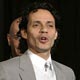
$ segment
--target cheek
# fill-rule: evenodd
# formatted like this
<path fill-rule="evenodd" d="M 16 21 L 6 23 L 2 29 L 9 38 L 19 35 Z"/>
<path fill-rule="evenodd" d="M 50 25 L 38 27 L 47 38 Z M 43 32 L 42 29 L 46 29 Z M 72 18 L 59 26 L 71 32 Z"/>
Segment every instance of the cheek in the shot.
<path fill-rule="evenodd" d="M 18 47 L 19 45 L 19 41 L 17 40 L 13 40 L 13 42 L 12 42 L 14 47 Z"/>
<path fill-rule="evenodd" d="M 49 38 L 50 36 L 50 41 L 52 45 L 53 45 L 56 39 L 57 38 L 56 33 L 52 33 L 54 34 L 50 34 Z"/>
<path fill-rule="evenodd" d="M 28 45 L 35 45 L 37 40 L 37 34 L 33 33 L 29 33 L 27 37 L 27 41 Z"/>
<path fill-rule="evenodd" d="M 50 42 L 51 48 L 54 44 L 55 40 L 55 34 L 54 34 L 50 36 Z"/>
<path fill-rule="evenodd" d="M 31 30 L 29 30 L 27 37 L 27 39 L 32 40 L 32 39 L 35 40 L 37 36 L 37 31 Z"/>
<path fill-rule="evenodd" d="M 57 37 L 57 31 L 53 30 L 50 34 L 53 40 L 55 40 Z"/>
<path fill-rule="evenodd" d="M 36 40 L 34 35 L 32 34 L 30 34 L 27 39 L 28 42 L 35 42 L 35 40 Z"/>

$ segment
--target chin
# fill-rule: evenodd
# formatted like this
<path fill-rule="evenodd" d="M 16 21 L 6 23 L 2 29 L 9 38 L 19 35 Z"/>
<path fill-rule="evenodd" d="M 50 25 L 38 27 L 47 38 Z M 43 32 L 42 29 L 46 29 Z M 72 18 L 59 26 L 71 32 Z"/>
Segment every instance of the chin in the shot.
<path fill-rule="evenodd" d="M 38 48 L 37 51 L 43 53 L 43 52 L 47 52 L 50 51 L 50 48 Z"/>

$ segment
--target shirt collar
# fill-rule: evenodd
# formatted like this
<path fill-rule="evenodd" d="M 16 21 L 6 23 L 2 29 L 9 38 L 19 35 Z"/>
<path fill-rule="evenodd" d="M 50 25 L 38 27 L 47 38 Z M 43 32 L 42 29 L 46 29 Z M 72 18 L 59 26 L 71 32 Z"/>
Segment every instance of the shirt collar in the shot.
<path fill-rule="evenodd" d="M 43 69 L 44 68 L 44 64 L 47 62 L 50 62 L 52 64 L 51 58 L 51 54 L 47 60 L 46 60 L 35 54 L 28 49 L 27 52 L 29 55 L 33 65 L 37 65 L 36 66 Z"/>

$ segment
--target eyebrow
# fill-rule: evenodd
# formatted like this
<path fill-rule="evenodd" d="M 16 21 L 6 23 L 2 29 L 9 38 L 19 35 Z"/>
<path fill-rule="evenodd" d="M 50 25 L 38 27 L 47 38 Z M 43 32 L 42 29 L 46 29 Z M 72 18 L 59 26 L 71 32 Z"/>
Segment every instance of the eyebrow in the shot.
<path fill-rule="evenodd" d="M 40 21 L 33 21 L 33 23 L 40 23 Z"/>
<path fill-rule="evenodd" d="M 52 24 L 56 23 L 52 21 L 47 21 L 47 23 L 54 23 Z"/>
<path fill-rule="evenodd" d="M 35 23 L 40 23 L 40 21 L 32 21 Z M 47 23 L 55 23 L 52 21 L 47 21 Z"/>

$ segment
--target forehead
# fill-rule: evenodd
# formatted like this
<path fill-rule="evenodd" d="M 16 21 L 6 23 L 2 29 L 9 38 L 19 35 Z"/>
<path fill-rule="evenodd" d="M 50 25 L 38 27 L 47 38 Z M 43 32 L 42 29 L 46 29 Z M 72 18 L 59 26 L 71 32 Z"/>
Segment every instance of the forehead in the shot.
<path fill-rule="evenodd" d="M 54 17 L 48 10 L 42 9 L 38 9 L 37 11 L 33 12 L 32 11 L 29 15 L 29 19 L 34 20 L 46 20 L 44 21 L 49 20 L 50 20 L 54 21 Z"/>
<path fill-rule="evenodd" d="M 19 18 L 15 20 L 11 23 L 10 29 L 10 33 L 16 33 L 20 30 L 19 29 L 20 18 Z"/>

